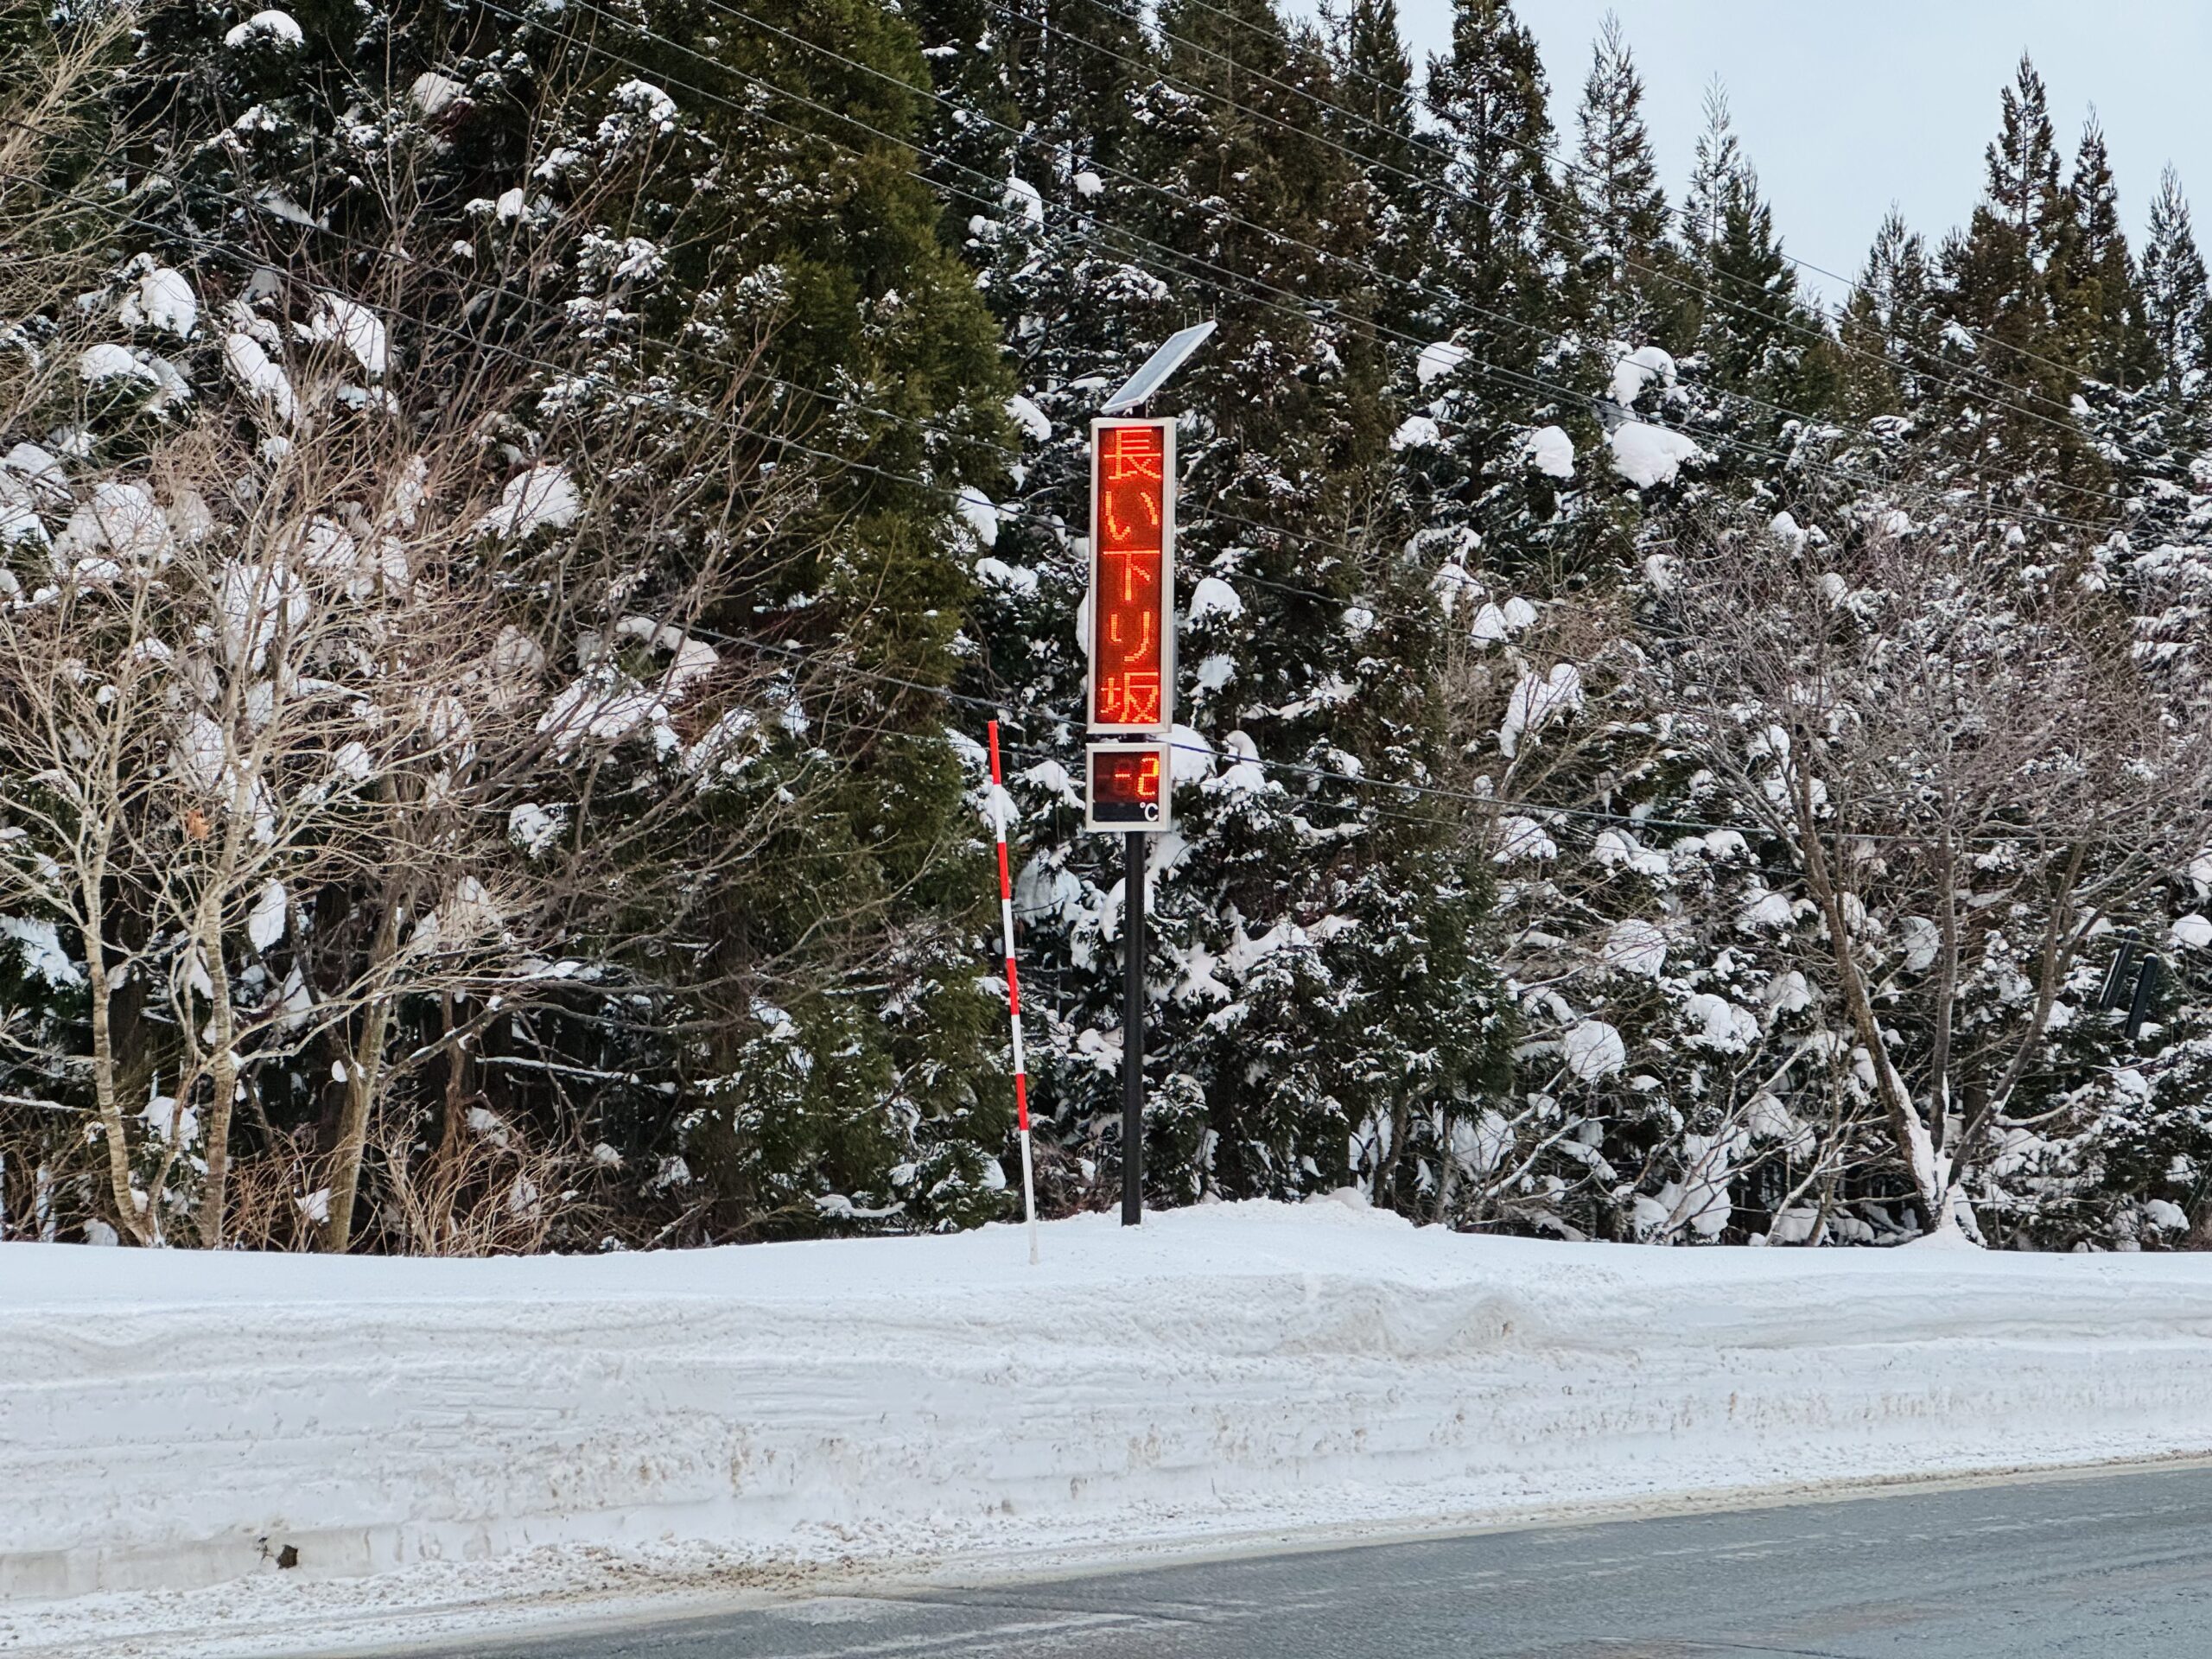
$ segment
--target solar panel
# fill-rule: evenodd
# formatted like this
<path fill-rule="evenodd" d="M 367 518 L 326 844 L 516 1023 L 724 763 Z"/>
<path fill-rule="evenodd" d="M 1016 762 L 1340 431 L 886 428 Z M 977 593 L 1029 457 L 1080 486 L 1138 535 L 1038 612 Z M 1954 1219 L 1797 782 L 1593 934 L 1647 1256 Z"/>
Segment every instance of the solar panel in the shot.
<path fill-rule="evenodd" d="M 1216 330 L 1217 321 L 1210 321 L 1179 331 L 1169 338 L 1101 408 L 1101 413 L 1110 416 L 1135 408 L 1154 396 L 1191 353 Z"/>

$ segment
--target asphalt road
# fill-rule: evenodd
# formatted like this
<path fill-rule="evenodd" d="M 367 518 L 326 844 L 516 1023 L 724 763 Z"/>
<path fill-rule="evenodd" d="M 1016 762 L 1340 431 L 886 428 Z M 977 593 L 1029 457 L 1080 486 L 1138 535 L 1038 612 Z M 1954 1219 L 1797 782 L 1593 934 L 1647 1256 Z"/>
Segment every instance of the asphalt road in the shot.
<path fill-rule="evenodd" d="M 2031 1656 L 2181 1659 L 2212 1655 L 2212 1470 L 2193 1469 L 1913 1491 L 1847 1501 L 1300 1551 L 1002 1586 L 826 1598 L 644 1630 L 467 1649 L 537 1659 L 1689 1659 L 1696 1656 L 1806 1655 L 1851 1659 L 2031 1659 Z"/>

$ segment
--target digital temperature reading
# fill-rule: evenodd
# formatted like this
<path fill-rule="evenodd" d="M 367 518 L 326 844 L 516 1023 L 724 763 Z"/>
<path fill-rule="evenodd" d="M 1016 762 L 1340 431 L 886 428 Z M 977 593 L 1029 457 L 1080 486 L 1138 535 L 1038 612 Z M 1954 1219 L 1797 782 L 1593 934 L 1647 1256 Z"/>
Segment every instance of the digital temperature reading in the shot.
<path fill-rule="evenodd" d="M 1167 730 L 1173 720 L 1173 423 L 1167 421 L 1101 421 L 1093 426 L 1093 484 L 1090 729 L 1095 733 L 1157 734 Z"/>
<path fill-rule="evenodd" d="M 1161 830 L 1167 827 L 1173 760 L 1169 746 L 1163 742 L 1140 744 L 1093 744 L 1088 750 L 1087 828 L 1101 830 Z"/>

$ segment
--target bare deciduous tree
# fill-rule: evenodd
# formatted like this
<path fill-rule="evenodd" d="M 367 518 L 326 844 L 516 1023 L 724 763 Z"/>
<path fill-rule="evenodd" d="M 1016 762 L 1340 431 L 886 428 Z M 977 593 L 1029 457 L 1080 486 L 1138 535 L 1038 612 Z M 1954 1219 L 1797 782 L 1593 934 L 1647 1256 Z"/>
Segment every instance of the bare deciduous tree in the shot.
<path fill-rule="evenodd" d="M 1972 1224 L 1967 1185 L 2031 1081 L 2050 1062 L 2054 1030 L 2084 1009 L 2089 941 L 2199 853 L 2212 836 L 2212 737 L 2179 711 L 2133 650 L 2124 615 L 2101 594 L 2094 563 L 2037 569 L 1980 540 L 1903 532 L 1886 520 L 1840 544 L 1801 536 L 1722 536 L 1692 560 L 1666 607 L 1673 636 L 1655 643 L 1640 683 L 1675 747 L 1705 770 L 1709 796 L 1751 815 L 1786 852 L 1809 902 L 1819 951 L 1805 965 L 1849 1022 L 1861 1069 L 1923 1229 Z"/>
<path fill-rule="evenodd" d="M 528 300 L 547 271 L 508 273 L 535 340 L 490 316 L 478 333 L 454 328 L 400 261 L 358 289 L 295 249 L 284 264 L 186 274 L 137 258 L 46 332 L 39 359 L 87 365 L 73 377 L 26 376 L 15 403 L 20 432 L 70 399 L 66 429 L 123 435 L 86 457 L 30 448 L 10 457 L 10 540 L 41 567 L 0 601 L 0 901 L 41 964 L 87 1005 L 83 1054 L 27 1014 L 4 1030 L 24 1075 L 90 1097 L 112 1223 L 140 1243 L 164 1242 L 169 1207 L 195 1213 L 202 1243 L 227 1241 L 234 1110 L 267 1079 L 327 1069 L 340 1094 L 322 1189 L 299 1194 L 334 1250 L 352 1243 L 365 1157 L 415 1143 L 402 1103 L 442 1067 L 444 1126 L 430 1156 L 465 1163 L 454 1126 L 474 1109 L 461 1080 L 485 1028 L 683 950 L 702 896 L 809 800 L 804 772 L 752 790 L 756 761 L 789 732 L 790 672 L 773 654 L 720 649 L 699 631 L 804 544 L 769 532 L 810 497 L 804 468 L 772 467 L 746 361 L 701 393 L 578 391 L 608 343 Z M 102 338 L 159 305 L 153 329 L 211 344 L 230 384 L 198 386 Z M 418 1211 L 452 1182 L 395 1166 L 391 1188 L 418 1241 L 439 1233 Z M 407 1010 L 437 1010 L 442 1034 L 424 1043 Z"/>

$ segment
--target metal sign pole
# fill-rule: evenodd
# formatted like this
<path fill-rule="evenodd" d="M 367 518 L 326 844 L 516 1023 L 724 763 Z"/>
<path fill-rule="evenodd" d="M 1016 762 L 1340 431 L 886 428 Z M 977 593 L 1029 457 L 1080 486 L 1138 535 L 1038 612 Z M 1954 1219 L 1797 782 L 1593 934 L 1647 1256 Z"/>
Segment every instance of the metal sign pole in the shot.
<path fill-rule="evenodd" d="M 1122 1221 L 1126 1227 L 1141 1224 L 1142 1210 L 1143 1122 L 1144 1084 L 1143 1080 L 1146 837 L 1143 832 L 1129 831 L 1124 837 L 1125 884 L 1123 1047 L 1122 1164 Z"/>

